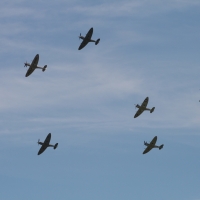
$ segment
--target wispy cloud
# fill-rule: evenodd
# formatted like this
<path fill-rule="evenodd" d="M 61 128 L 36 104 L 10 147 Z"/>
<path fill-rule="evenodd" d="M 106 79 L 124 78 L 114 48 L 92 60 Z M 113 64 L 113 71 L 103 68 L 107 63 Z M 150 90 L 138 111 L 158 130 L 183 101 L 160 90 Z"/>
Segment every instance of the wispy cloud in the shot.
<path fill-rule="evenodd" d="M 90 6 L 74 5 L 72 1 L 70 9 L 61 8 L 61 13 L 66 15 L 84 14 L 84 16 L 98 16 L 97 18 L 93 18 L 94 22 L 104 22 L 105 26 L 113 25 L 112 33 L 107 30 L 101 32 L 94 30 L 94 38 L 101 38 L 99 45 L 90 44 L 82 51 L 77 50 L 80 41 L 74 35 L 74 30 L 87 33 L 88 28 L 84 25 L 84 31 L 77 25 L 83 22 L 90 23 L 84 18 L 71 18 L 74 23 L 72 32 L 71 26 L 64 31 L 71 31 L 70 35 L 62 33 L 63 29 L 61 28 L 50 27 L 47 33 L 41 37 L 40 31 L 45 29 L 42 23 L 37 23 L 35 19 L 30 23 L 12 21 L 8 24 L 3 24 L 1 32 L 2 38 L 0 42 L 3 47 L 2 52 L 14 52 L 22 58 L 12 63 L 9 69 L 3 68 L 0 75 L 0 91 L 3 95 L 1 98 L 0 110 L 4 113 L 20 112 L 23 116 L 29 112 L 37 113 L 42 110 L 46 111 L 51 110 L 52 113 L 57 113 L 56 117 L 43 115 L 38 117 L 28 115 L 26 120 L 30 122 L 40 122 L 44 124 L 50 122 L 57 124 L 72 124 L 72 126 L 91 127 L 98 127 L 102 126 L 116 129 L 122 127 L 121 129 L 128 127 L 131 129 L 137 127 L 184 127 L 198 126 L 199 119 L 198 114 L 199 110 L 197 109 L 198 93 L 194 90 L 190 92 L 190 99 L 188 96 L 189 88 L 194 86 L 198 82 L 183 81 L 187 76 L 187 72 L 182 73 L 182 77 L 174 77 L 172 73 L 179 73 L 180 69 L 186 69 L 181 61 L 177 64 L 176 68 L 171 64 L 175 60 L 171 60 L 166 63 L 161 57 L 156 61 L 149 60 L 148 51 L 145 58 L 144 50 L 138 53 L 135 44 L 145 44 L 154 45 L 159 43 L 166 44 L 165 38 L 161 36 L 143 32 L 132 27 L 128 29 L 117 29 L 117 21 L 106 22 L 105 18 L 99 19 L 102 16 L 107 17 L 111 16 L 113 17 L 139 14 L 140 15 L 148 15 L 148 12 L 152 13 L 163 12 L 162 8 L 168 10 L 179 9 L 187 9 L 188 6 L 198 5 L 198 1 L 184 1 L 181 3 L 177 1 L 164 2 L 158 1 L 146 2 L 148 1 L 124 1 L 126 2 L 103 3 Z M 39 65 L 47 64 L 48 68 L 44 73 L 37 69 L 28 79 L 24 77 L 27 69 L 23 67 L 23 63 L 26 59 L 29 63 L 36 53 L 40 53 L 40 60 Z M 156 107 L 154 114 L 145 113 L 140 116 L 141 120 L 133 119 L 134 113 L 134 103 L 141 103 L 146 96 L 150 97 L 149 107 Z M 51 43 L 50 39 L 45 43 L 42 39 L 53 35 L 52 30 L 55 35 L 62 34 L 62 43 L 67 43 L 61 47 L 55 42 Z M 30 21 L 30 15 L 35 12 L 35 8 L 29 8 L 24 12 Z M 51 5 L 44 12 L 45 19 L 49 19 L 46 12 L 48 9 L 52 10 Z M 131 44 L 137 54 L 133 54 L 132 49 L 127 49 Z M 15 14 L 20 16 L 22 11 L 20 8 Z M 26 36 L 14 38 L 22 33 Z M 34 23 L 36 26 L 36 33 L 34 30 Z M 44 10 L 38 8 L 40 13 Z M 59 41 L 57 36 L 54 41 Z M 68 40 L 74 40 L 73 44 Z M 11 33 L 13 28 L 16 29 Z M 12 38 L 8 37 L 12 34 Z"/>
<path fill-rule="evenodd" d="M 155 14 L 166 12 L 168 12 L 172 10 L 182 10 L 186 9 L 191 6 L 198 6 L 200 5 L 199 1 L 195 0 L 194 1 L 190 1 L 184 0 L 186 1 L 176 0 L 164 1 L 156 0 L 150 1 L 144 0 L 140 1 L 137 0 L 133 1 L 124 1 L 122 2 L 118 1 L 111 3 L 103 3 L 90 6 L 90 5 L 77 5 L 67 11 L 81 13 L 90 16 L 98 16 L 109 17 L 137 15 L 138 16 L 146 16 L 146 17 L 150 15 Z"/>

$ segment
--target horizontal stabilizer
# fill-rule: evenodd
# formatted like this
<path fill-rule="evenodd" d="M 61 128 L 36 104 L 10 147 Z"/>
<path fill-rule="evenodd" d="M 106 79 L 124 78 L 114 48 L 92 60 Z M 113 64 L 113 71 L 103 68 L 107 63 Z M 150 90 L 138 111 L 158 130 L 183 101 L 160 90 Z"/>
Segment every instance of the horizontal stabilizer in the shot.
<path fill-rule="evenodd" d="M 163 148 L 164 144 L 163 144 L 159 146 L 159 150 L 161 150 Z"/>
<path fill-rule="evenodd" d="M 58 143 L 57 143 L 54 145 L 54 149 L 56 149 L 58 145 Z"/>
<path fill-rule="evenodd" d="M 99 43 L 100 39 L 100 38 L 96 40 L 95 45 L 97 45 Z"/>
<path fill-rule="evenodd" d="M 153 111 L 154 111 L 155 107 L 153 107 L 150 111 L 151 114 Z"/>
<path fill-rule="evenodd" d="M 45 69 L 46 71 L 47 65 L 45 65 L 42 70 L 44 73 Z"/>

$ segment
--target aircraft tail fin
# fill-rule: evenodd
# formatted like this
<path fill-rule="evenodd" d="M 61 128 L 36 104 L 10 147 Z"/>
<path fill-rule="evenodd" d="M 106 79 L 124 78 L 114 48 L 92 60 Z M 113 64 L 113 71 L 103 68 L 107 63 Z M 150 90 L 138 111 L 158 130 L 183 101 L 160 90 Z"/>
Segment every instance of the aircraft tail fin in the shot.
<path fill-rule="evenodd" d="M 97 45 L 99 43 L 100 39 L 100 38 L 95 41 L 95 45 Z"/>
<path fill-rule="evenodd" d="M 150 111 L 151 114 L 153 111 L 154 111 L 155 107 L 153 107 Z"/>
<path fill-rule="evenodd" d="M 56 149 L 58 145 L 58 143 L 57 143 L 54 145 L 54 149 Z"/>
<path fill-rule="evenodd" d="M 163 148 L 164 144 L 163 144 L 159 146 L 159 150 L 161 150 Z"/>
<path fill-rule="evenodd" d="M 47 65 L 45 65 L 42 70 L 44 73 L 45 69 L 46 71 Z"/>

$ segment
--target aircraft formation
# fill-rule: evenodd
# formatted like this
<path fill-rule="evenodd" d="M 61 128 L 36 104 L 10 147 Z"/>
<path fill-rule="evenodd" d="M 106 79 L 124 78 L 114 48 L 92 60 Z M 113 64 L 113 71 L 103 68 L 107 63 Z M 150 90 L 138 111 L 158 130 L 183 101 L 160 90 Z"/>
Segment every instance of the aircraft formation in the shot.
<path fill-rule="evenodd" d="M 34 71 L 36 69 L 42 69 L 43 73 L 46 70 L 47 66 L 48 65 L 44 65 L 44 67 L 40 67 L 38 66 L 39 58 L 39 54 L 36 54 L 36 55 L 31 63 L 31 64 L 26 62 L 24 63 L 24 67 L 29 67 L 25 76 L 26 77 L 30 76 Z M 96 40 L 93 40 L 91 39 L 93 34 L 93 28 L 90 28 L 85 37 L 82 36 L 80 32 L 79 40 L 80 39 L 82 39 L 83 40 L 80 45 L 78 49 L 79 50 L 83 49 L 89 42 L 94 42 L 96 46 L 100 42 L 100 38 Z M 143 113 L 143 111 L 147 110 L 151 112 L 149 113 L 153 113 L 155 109 L 155 107 L 150 108 L 152 109 L 147 108 L 148 100 L 149 102 L 149 97 L 146 97 L 140 106 L 138 103 L 135 107 L 136 108 L 138 108 L 137 112 L 135 113 L 134 118 L 136 118 Z M 37 141 L 38 145 L 42 145 L 40 149 L 39 150 L 38 155 L 42 154 L 47 148 L 48 147 L 52 147 L 55 149 L 57 148 L 58 144 L 57 142 L 55 145 L 51 145 L 50 143 L 51 137 L 51 133 L 49 133 L 44 141 L 45 142 L 40 142 L 40 140 Z M 163 144 L 159 146 L 156 145 L 157 137 L 158 136 L 155 136 L 150 143 L 144 142 L 144 144 L 146 147 L 146 148 L 143 153 L 144 154 L 148 153 L 148 152 L 154 148 L 159 148 L 160 151 L 163 148 L 164 144 Z"/>

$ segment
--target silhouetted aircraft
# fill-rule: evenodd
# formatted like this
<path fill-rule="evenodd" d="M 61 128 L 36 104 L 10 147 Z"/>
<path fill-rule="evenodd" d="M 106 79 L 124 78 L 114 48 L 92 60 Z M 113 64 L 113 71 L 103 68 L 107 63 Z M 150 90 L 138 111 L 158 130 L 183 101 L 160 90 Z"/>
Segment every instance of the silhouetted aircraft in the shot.
<path fill-rule="evenodd" d="M 88 32 L 85 37 L 81 36 L 81 32 L 79 38 L 80 39 L 82 39 L 83 40 L 78 49 L 79 50 L 80 50 L 86 46 L 89 42 L 95 42 L 95 46 L 96 45 L 99 43 L 100 39 L 100 38 L 96 40 L 96 41 L 91 39 L 93 32 L 93 28 L 91 28 Z"/>
<path fill-rule="evenodd" d="M 37 54 L 34 58 L 31 64 L 26 62 L 24 66 L 25 67 L 29 66 L 29 70 L 28 68 L 26 75 L 24 76 L 27 77 L 32 74 L 35 69 L 37 68 L 42 69 L 43 72 L 46 70 L 47 66 L 46 64 L 44 67 L 41 67 L 37 66 L 37 65 L 39 61 L 39 54 Z"/>
<path fill-rule="evenodd" d="M 43 143 L 39 141 L 41 140 L 38 140 L 38 146 L 39 144 L 42 145 L 38 153 L 38 155 L 39 155 L 45 151 L 47 147 L 54 147 L 52 148 L 56 149 L 58 145 L 58 143 L 57 143 L 54 145 L 49 144 L 51 139 L 51 133 L 49 133 L 46 138 L 44 142 Z"/>
<path fill-rule="evenodd" d="M 134 117 L 135 118 L 139 116 L 139 115 L 143 113 L 143 111 L 148 110 L 149 110 L 151 114 L 154 110 L 155 108 L 154 106 L 152 109 L 146 108 L 148 103 L 149 98 L 147 97 L 146 97 L 142 104 L 141 105 L 141 106 L 137 104 L 137 105 L 134 107 L 139 108 Z"/>
<path fill-rule="evenodd" d="M 163 144 L 159 146 L 157 146 L 155 145 L 157 140 L 157 136 L 155 136 L 150 143 L 148 143 L 144 141 L 144 145 L 148 147 L 144 150 L 143 154 L 145 154 L 149 152 L 152 148 L 159 148 L 160 151 L 163 147 L 165 145 Z"/>

